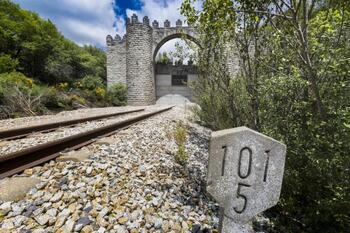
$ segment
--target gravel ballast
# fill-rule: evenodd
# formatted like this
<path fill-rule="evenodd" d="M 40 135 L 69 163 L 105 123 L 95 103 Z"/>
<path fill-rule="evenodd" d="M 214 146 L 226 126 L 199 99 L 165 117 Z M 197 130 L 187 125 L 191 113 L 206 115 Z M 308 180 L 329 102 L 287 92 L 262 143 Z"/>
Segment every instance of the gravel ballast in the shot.
<path fill-rule="evenodd" d="M 70 111 L 63 111 L 57 114 L 37 116 L 31 117 L 14 118 L 12 119 L 0 120 L 0 130 L 4 130 L 24 127 L 36 125 L 39 123 L 42 124 L 46 124 L 56 122 L 76 119 L 102 115 L 105 114 L 110 114 L 125 111 L 133 110 L 142 108 L 144 107 L 125 106 L 123 107 L 118 107 L 96 108 L 91 108 L 81 109 Z"/>
<path fill-rule="evenodd" d="M 67 137 L 98 128 L 111 124 L 116 123 L 129 118 L 139 116 L 146 113 L 160 109 L 160 107 L 148 107 L 145 111 L 130 113 L 105 119 L 93 121 L 90 121 L 83 123 L 70 127 L 62 127 L 51 132 L 45 133 L 34 133 L 24 138 L 15 140 L 5 141 L 0 142 L 0 156 L 4 156 L 8 154 L 28 148 L 34 146 Z"/>
<path fill-rule="evenodd" d="M 186 108 L 177 107 L 169 111 L 146 120 L 103 140 L 108 143 L 94 143 L 80 150 L 89 151 L 93 154 L 89 159 L 77 162 L 69 161 L 62 162 L 54 161 L 24 171 L 20 176 L 30 177 L 42 180 L 35 187 L 31 189 L 24 199 L 16 202 L 6 202 L 0 201 L 0 228 L 6 232 L 31 232 L 35 233 L 44 232 L 114 232 L 118 233 L 129 232 L 218 232 L 219 216 L 219 206 L 205 194 L 206 173 L 209 149 L 210 130 L 187 121 L 185 115 Z M 185 147 L 189 157 L 186 165 L 179 165 L 175 160 L 177 146 L 172 136 L 180 120 L 186 126 L 188 135 Z"/>
<path fill-rule="evenodd" d="M 88 149 L 93 152 L 93 156 L 88 160 L 80 162 L 52 162 L 25 171 L 22 175 L 38 178 L 43 181 L 32 189 L 22 201 L 0 203 L 1 228 L 16 232 L 30 229 L 34 232 L 81 232 L 188 232 L 194 227 L 212 229 L 217 227 L 218 223 L 217 211 L 219 207 L 202 193 L 208 150 L 209 131 L 201 128 L 190 128 L 190 132 L 186 147 L 190 156 L 188 165 L 184 167 L 176 163 L 174 159 L 176 144 L 170 136 L 175 129 L 177 120 L 184 119 L 183 108 L 176 108 L 131 127 L 112 137 L 115 143 L 108 144 L 93 144 L 84 149 Z"/>

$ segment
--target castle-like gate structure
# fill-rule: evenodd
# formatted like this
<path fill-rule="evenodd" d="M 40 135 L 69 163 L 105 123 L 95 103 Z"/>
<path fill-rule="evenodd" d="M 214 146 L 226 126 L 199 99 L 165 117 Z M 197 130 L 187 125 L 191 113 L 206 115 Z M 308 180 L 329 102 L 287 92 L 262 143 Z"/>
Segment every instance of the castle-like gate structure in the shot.
<path fill-rule="evenodd" d="M 196 39 L 198 35 L 194 27 L 187 26 L 183 26 L 181 20 L 177 20 L 175 27 L 172 27 L 168 19 L 164 23 L 164 27 L 160 27 L 158 21 L 154 20 L 151 27 L 149 19 L 146 15 L 140 23 L 138 17 L 135 13 L 131 18 L 128 18 L 126 25 L 126 35 L 122 38 L 118 35 L 114 38 L 108 34 L 106 41 L 108 46 L 107 57 L 107 80 L 108 86 L 118 82 L 127 84 L 128 90 L 128 105 L 150 105 L 155 104 L 156 98 L 155 73 L 155 58 L 158 51 L 164 43 L 175 38 L 187 38 L 197 43 Z"/>

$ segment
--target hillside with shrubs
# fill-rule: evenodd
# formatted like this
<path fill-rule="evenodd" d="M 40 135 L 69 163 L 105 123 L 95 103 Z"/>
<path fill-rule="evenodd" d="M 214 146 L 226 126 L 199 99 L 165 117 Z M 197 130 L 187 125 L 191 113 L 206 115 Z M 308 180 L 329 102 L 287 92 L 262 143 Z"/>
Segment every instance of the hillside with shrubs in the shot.
<path fill-rule="evenodd" d="M 106 56 L 104 51 L 93 46 L 79 46 L 62 35 L 51 21 L 42 19 L 37 13 L 21 9 L 18 5 L 6 0 L 0 0 L 0 118 L 16 117 L 52 113 L 60 111 L 86 107 L 120 106 L 126 104 L 126 87 L 122 84 L 117 84 L 107 89 L 106 84 Z"/>

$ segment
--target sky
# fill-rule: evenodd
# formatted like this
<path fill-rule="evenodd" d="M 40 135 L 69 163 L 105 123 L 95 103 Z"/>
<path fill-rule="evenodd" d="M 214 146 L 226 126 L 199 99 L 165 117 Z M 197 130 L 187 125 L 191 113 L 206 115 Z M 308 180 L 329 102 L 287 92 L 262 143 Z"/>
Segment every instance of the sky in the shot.
<path fill-rule="evenodd" d="M 179 11 L 182 0 L 12 0 L 23 8 L 36 12 L 44 19 L 49 19 L 54 23 L 64 36 L 74 41 L 80 45 L 89 44 L 95 45 L 99 47 L 106 47 L 106 36 L 110 34 L 114 36 L 115 34 L 124 35 L 126 30 L 125 25 L 126 17 L 130 16 L 134 13 L 138 14 L 140 21 L 146 15 L 150 18 L 151 22 L 155 19 L 159 21 L 160 25 L 168 18 L 173 26 L 178 18 L 184 20 Z M 171 40 L 162 47 L 161 52 L 171 50 L 174 46 L 176 40 Z"/>

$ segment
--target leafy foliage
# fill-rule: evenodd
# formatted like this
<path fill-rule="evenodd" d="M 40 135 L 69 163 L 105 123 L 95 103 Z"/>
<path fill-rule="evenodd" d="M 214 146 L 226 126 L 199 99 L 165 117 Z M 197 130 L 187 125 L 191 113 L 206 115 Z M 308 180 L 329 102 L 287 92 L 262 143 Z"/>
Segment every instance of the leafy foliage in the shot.
<path fill-rule="evenodd" d="M 168 53 L 164 51 L 163 53 L 159 53 L 156 59 L 156 63 L 159 64 L 170 64 L 181 65 L 185 63 L 183 62 L 189 62 L 193 64 L 193 62 L 196 56 L 195 52 L 198 48 L 198 46 L 192 41 L 186 38 L 184 38 L 180 41 L 186 43 L 180 43 L 178 40 L 175 44 L 175 48 L 171 51 Z"/>
<path fill-rule="evenodd" d="M 170 56 L 175 63 L 176 64 L 183 64 L 185 61 L 185 59 L 192 59 L 193 55 L 192 51 L 190 51 L 189 47 L 185 45 L 183 45 L 178 42 L 175 43 L 175 48 L 174 50 L 170 52 Z M 189 41 L 188 43 L 190 43 Z"/>
<path fill-rule="evenodd" d="M 91 106 L 125 105 L 126 92 L 120 87 L 111 89 L 110 94 L 106 87 L 106 55 L 101 49 L 91 46 L 79 46 L 62 36 L 53 23 L 49 20 L 44 20 L 35 13 L 22 9 L 17 5 L 8 0 L 0 0 L 0 100 L 2 105 L 1 109 L 7 109 L 1 117 L 5 117 L 40 114 L 49 110 L 56 111 L 62 109 L 70 109 Z"/>
<path fill-rule="evenodd" d="M 188 154 L 186 150 L 185 146 L 187 139 L 187 130 L 185 126 L 184 126 L 182 122 L 178 122 L 174 133 L 174 138 L 178 149 L 176 153 L 175 158 L 176 162 L 182 165 L 186 165 L 188 161 Z"/>
<path fill-rule="evenodd" d="M 103 81 L 103 80 L 97 77 L 96 77 L 89 75 L 88 75 L 76 83 L 77 88 L 79 88 L 83 90 L 88 90 L 92 91 L 96 89 L 97 88 L 102 87 L 104 86 Z"/>
<path fill-rule="evenodd" d="M 18 64 L 18 62 L 17 60 L 13 60 L 10 55 L 4 54 L 6 55 L 0 55 L 0 73 L 5 73 L 14 71 Z"/>
<path fill-rule="evenodd" d="M 45 87 L 36 85 L 32 80 L 26 77 L 20 73 L 13 72 L 11 73 L 6 73 L 0 74 L 0 104 L 8 106 L 7 111 L 8 117 L 18 114 L 22 113 L 26 115 L 34 115 L 43 111 L 45 107 L 46 99 L 45 97 L 49 94 L 50 88 Z"/>
<path fill-rule="evenodd" d="M 164 53 L 159 53 L 157 57 L 156 62 L 158 64 L 167 64 L 172 63 L 171 59 L 170 58 L 167 53 L 168 52 L 162 52 Z"/>
<path fill-rule="evenodd" d="M 276 222 L 274 232 L 347 232 L 350 227 L 350 174 L 349 170 L 350 136 L 350 83 L 349 74 L 350 42 L 350 1 L 308 1 L 304 0 L 290 1 L 281 0 L 277 1 L 268 0 L 254 1 L 241 0 L 237 1 L 224 0 L 220 1 L 204 0 L 201 12 L 194 9 L 194 0 L 185 0 L 182 6 L 182 12 L 188 17 L 188 22 L 197 26 L 202 34 L 200 41 L 203 49 L 199 52 L 198 63 L 201 75 L 194 87 L 195 95 L 202 110 L 199 115 L 204 123 L 214 129 L 221 129 L 245 125 L 284 142 L 287 146 L 287 160 L 281 199 L 277 206 L 266 212 Z M 237 74 L 230 73 L 227 61 L 233 50 L 238 55 L 241 68 Z"/>
<path fill-rule="evenodd" d="M 116 106 L 123 106 L 127 104 L 127 88 L 125 84 L 121 83 L 117 83 L 108 88 L 107 93 L 107 97 L 106 95 L 107 100 L 111 105 Z"/>
<path fill-rule="evenodd" d="M 91 46 L 80 47 L 62 36 L 53 23 L 49 20 L 45 21 L 36 14 L 27 10 L 23 10 L 17 5 L 7 0 L 0 0 L 0 54 L 7 55 L 11 60 L 19 62 L 15 65 L 15 69 L 29 77 L 32 77 L 43 82 L 52 84 L 62 82 L 72 82 L 73 80 L 82 78 L 88 75 L 93 75 L 98 76 L 105 80 L 106 76 L 105 63 L 105 55 L 103 51 Z"/>

